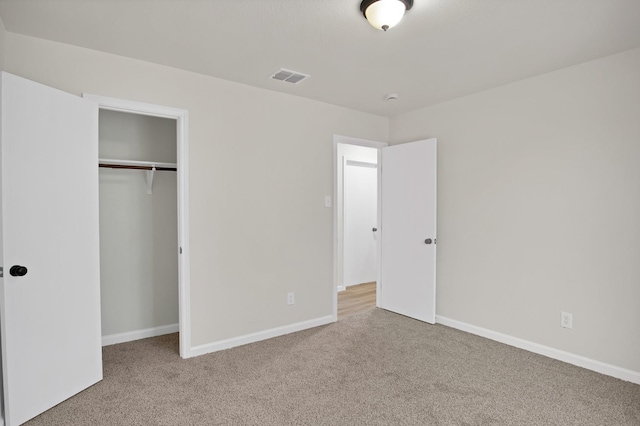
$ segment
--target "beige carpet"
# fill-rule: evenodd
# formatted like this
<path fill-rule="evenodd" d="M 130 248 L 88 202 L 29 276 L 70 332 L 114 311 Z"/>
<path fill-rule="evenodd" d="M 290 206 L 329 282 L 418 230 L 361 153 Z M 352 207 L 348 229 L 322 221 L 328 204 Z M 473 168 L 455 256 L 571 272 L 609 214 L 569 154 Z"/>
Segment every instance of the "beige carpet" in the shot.
<path fill-rule="evenodd" d="M 42 425 L 582 425 L 640 425 L 640 386 L 615 379 L 442 326 L 432 326 L 374 308 L 334 324 L 187 360 L 180 360 L 177 351 L 177 334 L 104 347 L 105 380 L 27 423 L 31 426 Z"/>

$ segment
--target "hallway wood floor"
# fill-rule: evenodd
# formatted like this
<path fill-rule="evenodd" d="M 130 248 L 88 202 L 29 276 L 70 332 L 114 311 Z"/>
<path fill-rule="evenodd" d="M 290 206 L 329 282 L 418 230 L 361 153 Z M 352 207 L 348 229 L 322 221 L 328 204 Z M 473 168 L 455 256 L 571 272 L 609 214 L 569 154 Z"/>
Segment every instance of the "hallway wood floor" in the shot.
<path fill-rule="evenodd" d="M 353 286 L 349 286 L 346 290 L 338 293 L 338 320 L 350 315 L 376 306 L 376 282 L 362 284 Z"/>

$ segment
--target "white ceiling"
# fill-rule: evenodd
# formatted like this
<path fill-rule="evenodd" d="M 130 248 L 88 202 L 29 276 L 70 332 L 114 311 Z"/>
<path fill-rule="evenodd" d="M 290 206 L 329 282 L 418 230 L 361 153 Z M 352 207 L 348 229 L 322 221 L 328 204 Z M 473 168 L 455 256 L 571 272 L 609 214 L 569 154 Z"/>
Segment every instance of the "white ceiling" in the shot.
<path fill-rule="evenodd" d="M 371 28 L 359 11 L 360 0 L 0 0 L 0 15 L 8 31 L 85 47 L 184 69 L 271 90 L 289 93 L 384 116 L 390 116 L 640 46 L 640 0 L 417 0 L 399 25 L 386 33 Z M 312 76 L 298 85 L 269 80 L 269 76 L 282 67 Z M 399 101 L 386 102 L 383 97 L 390 92 L 400 93 Z"/>

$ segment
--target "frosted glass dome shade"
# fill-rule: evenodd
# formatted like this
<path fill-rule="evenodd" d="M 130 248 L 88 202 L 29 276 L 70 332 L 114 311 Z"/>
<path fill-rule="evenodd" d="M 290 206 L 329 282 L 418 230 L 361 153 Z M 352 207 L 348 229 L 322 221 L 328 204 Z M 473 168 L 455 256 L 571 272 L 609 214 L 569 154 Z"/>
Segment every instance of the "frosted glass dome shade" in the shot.
<path fill-rule="evenodd" d="M 386 31 L 399 23 L 408 7 L 407 3 L 400 0 L 378 0 L 373 2 L 367 1 L 360 5 L 365 7 L 363 11 L 366 18 L 372 26 L 378 29 Z M 367 5 L 364 3 L 371 3 Z"/>

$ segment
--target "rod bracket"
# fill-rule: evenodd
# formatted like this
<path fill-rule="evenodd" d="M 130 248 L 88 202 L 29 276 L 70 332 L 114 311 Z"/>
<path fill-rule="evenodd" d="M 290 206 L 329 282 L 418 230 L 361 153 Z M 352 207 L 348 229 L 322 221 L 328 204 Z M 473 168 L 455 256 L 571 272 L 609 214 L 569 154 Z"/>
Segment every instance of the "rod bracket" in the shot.
<path fill-rule="evenodd" d="M 152 193 L 153 181 L 156 168 L 155 166 L 152 166 L 151 170 L 147 170 L 146 172 L 146 176 L 147 194 L 151 195 Z"/>

